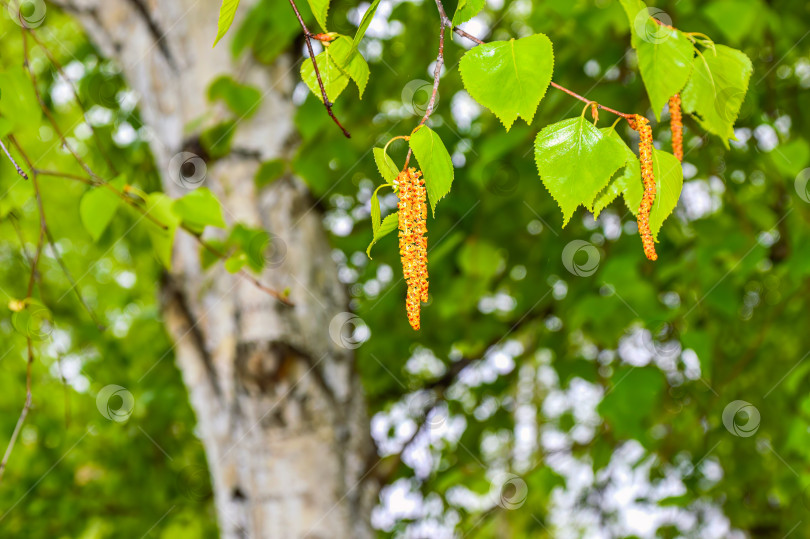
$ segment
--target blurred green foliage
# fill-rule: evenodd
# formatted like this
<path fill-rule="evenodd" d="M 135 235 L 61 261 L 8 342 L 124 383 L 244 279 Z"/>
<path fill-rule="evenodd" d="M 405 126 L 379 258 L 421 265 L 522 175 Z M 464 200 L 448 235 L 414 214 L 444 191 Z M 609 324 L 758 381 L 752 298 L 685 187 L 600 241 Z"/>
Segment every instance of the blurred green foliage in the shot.
<path fill-rule="evenodd" d="M 685 118 L 686 188 L 705 208 L 682 204 L 660 229 L 657 263 L 645 260 L 631 214 L 619 198 L 595 220 L 580 210 L 563 230 L 561 213 L 538 178 L 531 148 L 542 127 L 580 114 L 582 104 L 550 88 L 530 126 L 518 121 L 507 134 L 493 113 L 470 106 L 457 71 L 468 42 L 448 37 L 438 108 L 430 120 L 455 160 L 454 187 L 428 223 L 431 302 L 422 308 L 422 331 L 414 334 L 407 322 L 395 235 L 381 239 L 370 262 L 364 252 L 372 236 L 368 201 L 380 179 L 371 150 L 395 136 L 409 134 L 422 116 L 438 44 L 438 19 L 432 2 L 385 3 L 360 48 L 372 72 L 362 100 L 349 84 L 334 109 L 353 137 L 345 140 L 313 94 L 302 99 L 295 118 L 302 143 L 290 163 L 272 162 L 256 180 L 263 184 L 289 168 L 305 180 L 324 209 L 353 306 L 372 334 L 356 352 L 372 414 L 394 412 L 405 395 L 431 385 L 446 402 L 445 420 L 464 419 L 459 438 L 431 443 L 432 462 L 426 475 L 388 455 L 380 466 L 439 504 L 450 525 L 466 536 L 552 537 L 551 499 L 566 483 L 553 466 L 554 453 L 537 447 L 520 459 L 516 426 L 529 410 L 536 440 L 544 433 L 562 433 L 569 453 L 601 475 L 632 438 L 652 457 L 647 479 L 654 483 L 676 468 L 686 489 L 660 503 L 688 509 L 700 522 L 705 503 L 719 506 L 733 527 L 757 537 L 807 536 L 810 424 L 809 394 L 810 200 L 804 168 L 810 166 L 810 41 L 806 40 L 810 8 L 804 1 L 682 0 L 656 3 L 680 30 L 700 32 L 747 53 L 755 68 L 737 125 L 741 140 L 727 149 L 717 136 L 706 136 L 693 119 Z M 0 485 L 0 529 L 5 537 L 214 536 L 216 532 L 203 452 L 193 433 L 194 420 L 155 307 L 160 271 L 145 230 L 133 226 L 138 214 L 118 214 L 95 244 L 80 222 L 80 201 L 85 185 L 49 178 L 42 193 L 50 227 L 83 296 L 109 330 L 99 333 L 47 248 L 43 259 L 41 295 L 54 314 L 53 344 L 37 356 L 34 368 L 34 406 Z M 492 27 L 486 39 L 506 39 L 542 32 L 554 43 L 554 81 L 618 110 L 652 115 L 630 43 L 628 20 L 618 1 L 490 2 L 480 19 Z M 111 139 L 127 125 L 139 129 L 138 113 L 121 100 L 124 83 L 87 43 L 73 23 L 52 10 L 41 33 L 64 63 L 78 62 L 86 69 L 78 84 L 82 99 L 112 111 L 111 119 L 96 128 L 101 144 L 87 138 L 76 106 L 54 104 L 57 119 L 95 167 L 114 177 L 106 162 L 127 163 L 127 180 L 150 192 L 159 186 L 145 143 L 114 144 Z M 17 221 L 30 254 L 38 231 L 32 188 L 0 159 L 0 288 L 4 301 L 24 298 L 29 269 L 14 225 Z M 252 54 L 268 64 L 286 49 L 297 56 L 304 47 L 286 3 L 263 0 L 235 33 L 234 54 Z M 10 314 L 2 320 L 2 433 L 11 433 L 24 400 L 25 339 L 14 332 Z M 6 126 L 46 168 L 78 172 L 33 104 L 21 101 L 31 120 Z M 584 421 L 570 410 L 554 415 L 545 408 L 551 389 L 538 380 L 553 371 L 555 391 L 572 392 L 584 381 L 600 389 L 599 418 L 591 437 L 573 437 Z M 491 488 L 494 469 L 514 470 L 527 485 L 525 500 L 518 509 L 475 510 L 453 501 L 460 486 L 483 495 Z M 479 360 L 490 347 L 512 343 L 514 365 L 439 392 L 457 371 L 491 363 Z M 133 414 L 125 424 L 106 419 L 94 397 L 110 383 L 124 387 L 134 396 Z M 2 17 L 0 63 L 9 86 L 19 83 L 21 47 L 17 26 Z M 351 36 L 366 6 L 338 0 L 330 7 L 328 29 Z M 619 524 L 597 485 L 574 505 L 594 510 L 606 530 Z M 226 80 L 210 91 L 236 112 L 252 97 L 251 89 Z M 750 414 L 723 424 L 724 410 L 738 400 L 752 404 L 760 416 L 754 433 L 740 431 Z M 636 347 L 649 357 L 633 365 L 619 344 L 646 335 Z M 40 55 L 34 57 L 43 87 L 54 88 L 55 74 Z M 385 533 L 401 533 L 416 519 L 405 516 L 386 527 Z M 578 239 L 592 245 L 566 261 L 564 249 Z M 669 148 L 666 120 L 653 128 L 657 144 Z M 388 154 L 403 164 L 408 143 L 395 141 Z M 666 356 L 674 345 L 676 362 L 651 364 L 649 356 Z M 380 197 L 383 217 L 393 209 L 391 194 Z M 662 525 L 659 536 L 676 537 L 675 527 Z M 629 143 L 634 135 L 621 123 L 618 132 Z M 684 360 L 689 349 L 701 371 Z M 2 87 L 2 101 L 18 95 Z M 600 128 L 613 120 L 603 112 Z"/>
<path fill-rule="evenodd" d="M 162 274 L 145 226 L 135 226 L 143 217 L 123 204 L 94 243 L 79 213 L 99 218 L 98 209 L 119 202 L 117 198 L 83 199 L 88 186 L 67 179 L 39 176 L 48 227 L 76 290 L 47 246 L 43 250 L 35 292 L 52 312 L 53 324 L 36 352 L 32 380 L 33 404 L 0 484 L 0 534 L 4 537 L 140 537 L 146 535 L 168 537 L 212 537 L 217 536 L 210 485 L 203 448 L 194 432 L 195 420 L 160 317 L 157 293 Z M 97 138 L 92 136 L 69 89 L 38 48 L 32 46 L 32 65 L 37 72 L 41 89 L 61 128 L 82 157 L 98 172 L 111 180 L 119 173 L 133 185 L 148 192 L 161 188 L 146 142 L 115 143 L 120 134 L 143 127 L 116 67 L 97 55 L 75 23 L 49 6 L 47 21 L 37 33 L 75 81 L 80 96 L 94 121 Z M 21 180 L 5 157 L 0 160 L 0 302 L 5 313 L 0 319 L 0 398 L 3 452 L 25 401 L 26 338 L 12 327 L 9 301 L 24 299 L 38 233 L 38 216 L 31 181 Z M 13 126 L 13 133 L 39 168 L 80 175 L 84 173 L 61 145 L 37 103 L 29 80 L 22 69 L 21 32 L 4 11 L 0 21 L 0 70 L 21 86 L 19 90 L 8 89 L 8 78 L 2 78 L 0 108 L 5 118 L 25 118 Z M 121 386 L 124 392 L 96 402 L 107 386 Z M 105 329 L 101 332 L 76 295 L 78 291 Z M 126 392 L 132 395 L 134 406 L 128 406 Z M 124 168 L 112 171 L 110 162 Z"/>

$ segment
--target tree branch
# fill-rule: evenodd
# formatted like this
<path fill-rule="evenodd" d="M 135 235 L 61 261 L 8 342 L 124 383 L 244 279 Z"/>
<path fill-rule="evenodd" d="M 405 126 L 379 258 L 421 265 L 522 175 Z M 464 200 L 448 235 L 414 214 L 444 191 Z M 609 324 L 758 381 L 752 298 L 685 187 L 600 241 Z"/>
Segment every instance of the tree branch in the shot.
<path fill-rule="evenodd" d="M 327 112 L 334 122 L 342 131 L 346 138 L 351 138 L 350 134 L 343 126 L 334 114 L 332 108 L 334 104 L 330 101 L 323 83 L 319 68 L 316 61 L 311 41 L 315 35 L 309 31 L 300 13 L 294 0 L 289 0 L 301 27 L 303 31 L 307 48 L 313 65 L 316 78 L 320 88 L 323 102 Z"/>

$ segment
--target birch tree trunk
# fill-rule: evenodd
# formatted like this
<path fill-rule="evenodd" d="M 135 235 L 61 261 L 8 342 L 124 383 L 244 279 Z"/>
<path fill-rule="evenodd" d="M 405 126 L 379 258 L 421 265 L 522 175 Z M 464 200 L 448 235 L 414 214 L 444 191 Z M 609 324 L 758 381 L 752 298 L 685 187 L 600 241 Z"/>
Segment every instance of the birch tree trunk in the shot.
<path fill-rule="evenodd" d="M 135 92 L 167 194 L 176 197 L 204 184 L 223 201 L 226 220 L 266 229 L 273 239 L 262 281 L 278 290 L 289 288 L 294 307 L 285 306 L 248 282 L 219 268 L 201 270 L 197 242 L 180 231 L 175 243 L 172 272 L 163 285 L 164 313 L 207 453 L 222 537 L 345 537 L 360 538 L 372 536 L 368 519 L 376 491 L 363 481 L 372 446 L 362 392 L 354 364 L 351 341 L 344 337 L 351 323 L 345 291 L 339 282 L 320 217 L 306 189 L 293 177 L 284 177 L 258 192 L 252 179 L 261 161 L 291 155 L 295 139 L 290 96 L 298 66 L 285 55 L 269 69 L 246 58 L 234 62 L 226 40 L 213 49 L 220 0 L 60 0 L 56 3 L 77 16 L 102 53 L 117 61 Z M 207 102 L 206 91 L 213 79 L 226 74 L 264 91 L 261 107 L 250 119 L 238 122 L 231 155 L 206 165 L 198 156 L 196 135 L 184 129 L 205 115 L 223 113 Z M 243 0 L 238 13 L 243 16 L 252 2 Z"/>

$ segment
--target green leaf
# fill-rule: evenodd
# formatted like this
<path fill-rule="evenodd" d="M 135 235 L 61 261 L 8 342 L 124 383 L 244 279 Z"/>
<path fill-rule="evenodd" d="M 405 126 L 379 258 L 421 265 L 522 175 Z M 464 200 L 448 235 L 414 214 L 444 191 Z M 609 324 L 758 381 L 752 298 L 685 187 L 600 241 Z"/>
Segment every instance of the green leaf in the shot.
<path fill-rule="evenodd" d="M 371 248 L 382 238 L 398 228 L 398 213 L 394 213 L 390 214 L 383 219 L 378 229 L 374 233 L 373 238 L 366 251 L 367 255 L 370 259 L 372 258 L 370 254 Z"/>
<path fill-rule="evenodd" d="M 421 126 L 410 138 L 410 146 L 420 166 L 424 179 L 428 197 L 434 217 L 435 215 L 435 208 L 439 200 L 445 196 L 450 191 L 454 177 L 454 171 L 450 155 L 439 136 L 427 126 Z"/>
<path fill-rule="evenodd" d="M 244 266 L 247 265 L 248 261 L 247 254 L 240 252 L 229 257 L 224 263 L 224 267 L 228 272 L 233 274 L 241 271 Z"/>
<path fill-rule="evenodd" d="M 363 38 L 369 26 L 373 19 L 379 4 L 380 0 L 374 0 L 365 13 L 361 21 L 352 43 L 352 51 L 356 50 Z"/>
<path fill-rule="evenodd" d="M 252 270 L 258 273 L 264 268 L 266 262 L 265 257 L 266 250 L 271 240 L 266 231 L 256 228 L 251 228 L 239 223 L 233 227 L 226 243 L 229 248 L 235 249 L 231 258 L 237 257 L 242 253 L 246 262 Z M 235 265 L 236 261 L 231 263 Z"/>
<path fill-rule="evenodd" d="M 254 177 L 254 183 L 257 189 L 262 189 L 282 176 L 287 169 L 287 164 L 285 160 L 280 158 L 263 162 L 257 171 Z"/>
<path fill-rule="evenodd" d="M 453 25 L 456 26 L 468 21 L 478 14 L 482 10 L 486 3 L 486 0 L 460 0 L 452 20 Z"/>
<path fill-rule="evenodd" d="M 608 183 L 612 175 L 628 160 L 621 143 L 613 137 L 605 136 L 582 116 L 562 121 L 546 127 L 537 136 L 535 143 L 535 159 L 541 179 L 548 190 L 563 211 L 563 226 L 565 226 L 578 206 L 590 207 L 597 195 Z"/>
<path fill-rule="evenodd" d="M 217 159 L 230 154 L 232 141 L 236 131 L 236 121 L 226 121 L 205 130 L 200 134 L 200 143 L 212 159 Z"/>
<path fill-rule="evenodd" d="M 649 220 L 652 236 L 657 241 L 658 234 L 664 221 L 673 211 L 677 205 L 683 185 L 683 175 L 681 163 L 672 154 L 652 148 L 653 166 L 657 188 L 656 194 Z"/>
<path fill-rule="evenodd" d="M 326 22 L 327 20 L 328 12 L 330 5 L 330 0 L 307 0 L 311 10 L 316 20 L 325 33 L 327 30 Z"/>
<path fill-rule="evenodd" d="M 0 73 L 0 90 L 2 94 L 0 98 L 0 114 L 11 122 L 10 131 L 18 131 L 30 126 L 39 126 L 42 113 L 36 98 L 31 80 L 23 67 L 12 67 Z"/>
<path fill-rule="evenodd" d="M 0 117 L 0 137 L 4 137 L 12 131 L 13 127 L 13 123 L 8 119 L 4 117 Z"/>
<path fill-rule="evenodd" d="M 810 145 L 803 139 L 798 138 L 791 141 L 785 144 L 780 144 L 769 154 L 774 164 L 781 174 L 787 177 L 794 177 L 800 173 L 800 171 L 807 167 L 810 160 Z"/>
<path fill-rule="evenodd" d="M 219 99 L 223 100 L 231 111 L 241 119 L 248 118 L 253 115 L 257 111 L 262 99 L 262 94 L 258 89 L 252 86 L 239 83 L 229 76 L 221 76 L 211 83 L 208 90 L 208 98 L 212 101 Z"/>
<path fill-rule="evenodd" d="M 173 209 L 174 212 L 190 230 L 200 233 L 204 230 L 205 226 L 212 226 L 225 228 L 226 224 L 224 220 L 220 203 L 211 191 L 207 187 L 202 187 L 190 192 L 174 202 Z"/>
<path fill-rule="evenodd" d="M 223 0 L 220 10 L 218 22 L 218 29 L 216 39 L 215 38 L 214 46 L 224 37 L 233 22 L 240 0 Z"/>
<path fill-rule="evenodd" d="M 475 100 L 492 111 L 508 130 L 519 116 L 530 124 L 551 80 L 554 61 L 551 41 L 543 34 L 537 34 L 516 40 L 493 42 L 477 46 L 465 53 L 460 62 L 459 69 L 466 90 Z"/>
<path fill-rule="evenodd" d="M 32 298 L 28 298 L 25 307 L 21 310 L 14 312 L 11 317 L 12 327 L 19 333 L 36 341 L 46 341 L 52 332 L 53 320 L 53 316 L 49 308 L 39 301 Z"/>
<path fill-rule="evenodd" d="M 200 263 L 203 270 L 208 269 L 220 260 L 220 256 L 215 253 L 224 253 L 226 250 L 226 246 L 223 241 L 215 238 L 210 238 L 205 241 L 205 245 L 200 245 L 199 254 L 200 252 Z M 207 245 L 210 249 L 206 247 Z"/>
<path fill-rule="evenodd" d="M 80 217 L 83 225 L 94 241 L 98 241 L 114 216 L 122 201 L 120 197 L 107 187 L 99 186 L 90 188 L 82 197 L 79 205 Z M 121 188 L 125 182 L 123 175 L 110 182 L 117 190 Z"/>
<path fill-rule="evenodd" d="M 704 129 L 721 137 L 727 148 L 729 139 L 735 140 L 733 126 L 739 114 L 753 69 L 750 59 L 741 51 L 721 45 L 715 45 L 716 53 L 707 49 L 702 55 L 695 58 L 693 73 L 682 93 L 682 104 L 684 111 L 693 114 Z"/>
<path fill-rule="evenodd" d="M 656 119 L 660 120 L 661 113 L 669 98 L 681 91 L 686 84 L 692 69 L 692 63 L 694 55 L 694 46 L 685 35 L 678 30 L 659 25 L 649 18 L 638 28 L 633 28 L 633 45 L 637 51 L 639 70 L 649 97 Z"/>
<path fill-rule="evenodd" d="M 372 222 L 373 232 L 376 234 L 379 229 L 381 225 L 381 211 L 378 196 L 377 194 L 380 189 L 384 187 L 392 187 L 388 184 L 383 184 L 378 186 L 373 193 L 370 201 L 371 209 L 370 213 Z"/>
<path fill-rule="evenodd" d="M 622 194 L 628 208 L 634 215 L 638 212 L 643 194 L 643 185 L 640 170 L 640 163 L 636 155 L 613 128 L 602 128 L 602 133 L 621 142 L 626 158 L 625 166 L 611 181 L 605 189 L 596 197 L 591 210 L 596 218 L 606 206 L 613 202 L 618 195 Z"/>
<path fill-rule="evenodd" d="M 632 33 L 636 19 L 643 10 L 645 13 L 642 17 L 650 16 L 646 12 L 647 8 L 646 4 L 641 0 L 619 0 L 628 18 L 630 27 Z"/>
<path fill-rule="evenodd" d="M 173 244 L 176 231 L 181 219 L 173 211 L 173 199 L 162 193 L 151 193 L 145 197 L 147 214 L 167 228 L 162 228 L 151 220 L 144 219 L 152 242 L 153 248 L 159 260 L 167 269 L 171 269 L 171 257 Z"/>
<path fill-rule="evenodd" d="M 345 36 L 338 36 L 328 47 L 330 59 L 338 68 L 341 72 L 353 80 L 358 88 L 360 99 L 362 97 L 368 81 L 370 72 L 369 67 L 362 55 L 357 50 L 353 48 L 351 41 Z"/>
<path fill-rule="evenodd" d="M 399 170 L 394 162 L 387 154 L 384 148 L 375 147 L 373 150 L 374 159 L 378 170 L 387 183 L 394 185 L 393 184 L 399 174 Z"/>
<path fill-rule="evenodd" d="M 705 15 L 720 31 L 726 38 L 735 43 L 742 42 L 750 33 L 758 21 L 767 18 L 767 7 L 757 0 L 716 0 L 705 5 L 703 11 Z"/>
<path fill-rule="evenodd" d="M 269 65 L 277 58 L 280 53 L 284 52 L 297 37 L 301 35 L 301 28 L 297 19 L 288 2 L 282 2 L 263 0 L 255 3 L 244 18 L 239 28 L 235 30 L 231 40 L 231 52 L 234 58 L 238 57 L 246 48 L 250 47 L 254 56 L 258 61 Z M 311 14 L 308 10 L 304 10 L 300 13 L 307 24 L 313 20 Z"/>
<path fill-rule="evenodd" d="M 615 438 L 622 439 L 633 438 L 643 443 L 647 439 L 646 432 L 653 419 L 649 411 L 656 409 L 656 405 L 666 385 L 663 375 L 660 370 L 652 367 L 623 367 L 618 369 L 612 378 L 615 382 L 598 406 L 598 411 L 614 432 Z"/>
<path fill-rule="evenodd" d="M 315 57 L 328 99 L 333 103 L 349 83 L 349 76 L 334 62 L 330 60 L 331 55 L 330 51 L 331 47 L 327 47 L 326 49 Z M 301 66 L 300 72 L 302 79 L 316 96 L 323 102 L 322 95 L 315 71 L 311 59 L 305 59 Z"/>

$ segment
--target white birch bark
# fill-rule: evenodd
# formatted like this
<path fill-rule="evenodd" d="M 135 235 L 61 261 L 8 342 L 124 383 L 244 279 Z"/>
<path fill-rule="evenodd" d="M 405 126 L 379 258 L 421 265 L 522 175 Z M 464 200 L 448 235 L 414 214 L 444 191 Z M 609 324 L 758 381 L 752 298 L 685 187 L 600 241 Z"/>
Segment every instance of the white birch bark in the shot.
<path fill-rule="evenodd" d="M 340 339 L 341 326 L 347 326 L 347 296 L 339 281 L 319 215 L 306 189 L 294 177 L 286 177 L 257 192 L 252 179 L 261 160 L 291 156 L 295 138 L 290 97 L 298 67 L 285 55 L 270 68 L 246 58 L 233 62 L 227 38 L 212 50 L 219 7 L 219 0 L 60 0 L 56 2 L 77 17 L 103 54 L 117 62 L 139 99 L 138 106 L 150 134 L 150 145 L 162 174 L 165 191 L 176 198 L 199 184 L 211 188 L 223 202 L 226 220 L 266 229 L 275 240 L 262 281 L 277 290 L 289 288 L 294 307 L 287 307 L 244 280 L 217 267 L 204 272 L 200 267 L 198 242 L 178 231 L 171 274 L 163 288 L 165 320 L 176 344 L 176 356 L 195 410 L 210 468 L 222 538 L 371 537 L 368 519 L 376 492 L 363 480 L 373 452 L 361 387 L 354 368 L 351 342 Z M 259 87 L 264 94 L 259 111 L 238 125 L 231 155 L 204 167 L 195 159 L 197 177 L 186 180 L 178 176 L 179 154 L 196 152 L 195 135 L 184 130 L 201 117 L 220 117 L 225 113 L 206 100 L 208 84 L 222 74 Z M 252 3 L 242 0 L 235 28 Z"/>

